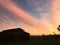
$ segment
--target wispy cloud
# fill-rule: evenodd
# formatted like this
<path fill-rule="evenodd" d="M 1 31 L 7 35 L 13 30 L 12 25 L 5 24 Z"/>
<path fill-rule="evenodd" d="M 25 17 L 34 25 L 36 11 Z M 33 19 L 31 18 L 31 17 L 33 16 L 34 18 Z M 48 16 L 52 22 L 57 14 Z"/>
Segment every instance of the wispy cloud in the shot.
<path fill-rule="evenodd" d="M 30 25 L 35 25 L 35 27 L 37 22 L 39 22 L 31 16 L 31 15 L 24 11 L 20 8 L 19 8 L 11 2 L 6 0 L 1 3 L 1 4 L 10 11 L 17 15 L 18 16 L 24 21 L 27 23 L 32 24 Z M 7 4 L 7 2 L 8 2 L 8 3 Z"/>
<path fill-rule="evenodd" d="M 14 23 L 12 20 L 9 19 L 8 17 L 4 16 L 5 19 L 6 19 L 6 20 L 4 20 L 4 23 L 2 23 L 2 26 L 4 24 L 5 26 L 8 26 L 8 28 L 12 28 L 10 26 L 15 27 L 17 25 L 17 27 L 21 27 L 23 28 L 29 32 L 28 30 L 30 30 L 30 32 L 32 32 L 33 33 L 33 31 L 36 31 L 34 32 L 34 35 L 36 32 L 38 35 L 39 33 L 42 34 L 40 33 L 42 31 L 43 33 L 46 33 L 43 30 L 45 30 L 47 32 L 46 30 L 47 30 L 47 27 L 44 24 L 40 23 L 41 22 L 36 19 L 30 14 L 27 12 L 18 7 L 16 4 L 9 0 L 2 0 L 1 3 L 2 6 L 11 12 L 15 14 L 15 17 L 16 15 L 19 16 L 19 18 L 23 21 L 18 23 L 18 24 Z M 9 20 L 10 21 L 10 25 L 8 26 L 8 24 L 7 24 L 7 20 Z M 43 27 L 45 28 L 43 29 Z M 37 33 L 38 31 L 39 33 Z M 4 24 L 5 23 L 5 24 Z M 5 27 L 6 28 L 6 27 Z M 46 30 L 45 29 L 46 29 Z"/>

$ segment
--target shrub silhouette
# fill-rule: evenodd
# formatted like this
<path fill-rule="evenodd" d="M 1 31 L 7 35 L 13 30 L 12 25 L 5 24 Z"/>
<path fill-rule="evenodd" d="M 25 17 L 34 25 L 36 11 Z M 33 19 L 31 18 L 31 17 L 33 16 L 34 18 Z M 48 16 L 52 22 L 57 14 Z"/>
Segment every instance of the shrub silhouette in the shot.
<path fill-rule="evenodd" d="M 30 38 L 30 34 L 26 32 L 22 29 L 20 28 L 14 28 L 16 29 L 11 29 L 5 30 L 2 32 L 0 32 L 0 41 L 17 41 L 24 40 L 28 40 Z"/>

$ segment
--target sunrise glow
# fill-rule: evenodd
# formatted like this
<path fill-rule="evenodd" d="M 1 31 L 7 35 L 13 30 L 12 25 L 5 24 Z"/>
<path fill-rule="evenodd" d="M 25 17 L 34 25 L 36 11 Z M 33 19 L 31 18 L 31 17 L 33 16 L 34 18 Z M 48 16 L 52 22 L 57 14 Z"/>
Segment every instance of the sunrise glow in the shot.
<path fill-rule="evenodd" d="M 60 5 L 60 0 L 51 0 L 51 2 L 49 3 L 50 0 L 45 2 L 43 0 L 42 2 L 39 2 L 40 0 L 38 1 L 36 0 L 35 2 L 34 0 L 32 1 L 32 0 L 30 0 L 29 1 L 27 0 L 25 2 L 27 5 L 24 6 L 27 7 L 27 9 L 23 8 L 24 5 L 24 3 L 23 6 L 20 5 L 17 3 L 18 1 L 15 0 L 0 0 L 0 19 L 1 21 L 0 21 L 0 30 L 2 31 L 2 30 L 5 30 L 6 29 L 16 28 L 19 27 L 25 30 L 26 32 L 29 32 L 31 35 L 43 35 L 44 33 L 45 35 L 54 34 L 55 33 L 55 34 L 60 34 L 60 32 L 57 30 L 58 25 L 60 24 L 60 20 L 59 19 L 60 19 L 60 6 L 59 5 Z M 41 3 L 43 6 L 40 6 Z M 27 5 L 28 5 L 30 8 L 27 7 Z M 47 9 L 45 10 L 45 8 Z M 46 2 L 48 2 L 46 3 Z M 31 4 L 33 4 L 31 5 Z M 2 7 L 4 7 L 2 8 Z M 27 9 L 29 9 L 27 10 Z M 20 4 L 21 4 L 21 3 Z M 44 3 L 45 3 L 45 4 Z M 31 8 L 31 9 L 30 9 Z M 35 15 L 34 15 L 35 14 Z"/>

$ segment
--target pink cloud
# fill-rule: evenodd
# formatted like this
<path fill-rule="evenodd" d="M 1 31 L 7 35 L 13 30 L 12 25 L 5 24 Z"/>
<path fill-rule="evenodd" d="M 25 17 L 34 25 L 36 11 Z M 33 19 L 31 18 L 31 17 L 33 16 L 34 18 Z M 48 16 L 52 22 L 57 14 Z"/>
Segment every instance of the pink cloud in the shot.
<path fill-rule="evenodd" d="M 21 18 L 22 22 L 19 22 L 19 24 L 18 24 L 19 26 L 18 27 L 21 27 L 28 31 L 28 30 L 33 33 L 34 32 L 34 35 L 36 32 L 37 34 L 46 33 L 47 32 L 49 33 L 48 31 L 49 31 L 48 28 L 46 27 L 45 23 L 43 23 L 39 21 L 32 16 L 31 16 L 31 14 L 28 13 L 29 13 L 21 9 L 23 9 L 18 7 L 15 3 L 11 2 L 10 0 L 2 0 L 1 5 L 4 6 L 6 9 L 18 16 Z M 13 25 L 13 27 L 16 27 L 14 26 L 15 25 L 13 21 L 10 20 L 7 16 L 6 19 L 4 22 L 6 22 L 6 20 L 9 20 L 11 22 L 11 25 Z M 30 24 L 30 25 L 27 24 Z M 31 27 L 30 26 L 31 25 Z M 35 32 L 34 31 L 35 31 Z M 38 33 L 39 32 L 39 33 Z"/>
<path fill-rule="evenodd" d="M 53 0 L 51 8 L 51 21 L 54 25 L 55 26 L 59 25 L 60 23 L 60 19 L 59 21 L 60 17 L 60 0 Z"/>
<path fill-rule="evenodd" d="M 32 25 L 36 26 L 36 22 L 37 23 L 39 22 L 29 14 L 21 9 L 22 8 L 19 8 L 15 5 L 9 1 L 5 0 L 7 1 L 3 1 L 1 4 L 10 11 L 17 15 L 18 16 L 24 21 Z M 8 2 L 8 3 L 7 4 L 7 2 Z"/>

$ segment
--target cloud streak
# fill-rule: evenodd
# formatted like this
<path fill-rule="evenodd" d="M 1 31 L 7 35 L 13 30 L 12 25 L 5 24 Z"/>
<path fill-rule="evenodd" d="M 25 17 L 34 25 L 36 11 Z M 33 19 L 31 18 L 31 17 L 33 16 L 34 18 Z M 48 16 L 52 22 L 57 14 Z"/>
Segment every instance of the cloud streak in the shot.
<path fill-rule="evenodd" d="M 7 0 L 6 0 L 1 3 L 1 4 L 10 11 L 12 12 L 18 16 L 24 21 L 27 23 L 31 24 L 32 26 L 33 24 L 35 27 L 38 22 L 36 19 L 31 16 L 29 15 L 31 14 L 29 14 L 21 9 L 22 8 L 19 8 L 11 2 Z M 7 2 L 8 2 L 8 3 L 7 4 Z"/>
<path fill-rule="evenodd" d="M 43 14 L 42 18 L 44 19 L 38 20 L 32 16 L 33 15 L 25 11 L 25 10 L 22 9 L 22 8 L 20 8 L 14 3 L 11 0 L 1 0 L 0 4 L 5 8 L 6 8 L 7 10 L 10 11 L 11 13 L 16 14 L 14 16 L 18 16 L 20 18 L 21 22 L 18 22 L 18 24 L 14 23 L 14 21 L 11 20 L 11 19 L 5 16 L 4 17 L 6 20 L 4 20 L 4 23 L 2 23 L 2 25 L 4 24 L 5 25 L 8 26 L 8 24 L 7 24 L 7 20 L 9 20 L 10 21 L 10 26 L 13 26 L 13 27 L 20 27 L 26 30 L 27 32 L 30 32 L 31 34 L 35 34 L 36 35 L 36 34 L 42 34 L 42 33 L 47 34 L 50 33 L 50 30 L 53 30 L 53 28 L 51 27 L 50 23 L 47 22 L 47 20 L 45 20 L 45 18 L 47 18 L 47 16 L 48 14 Z M 39 9 L 42 9 L 39 7 L 36 8 L 36 10 L 40 12 L 41 10 L 39 10 Z M 12 27 L 9 27 L 12 28 Z M 11 15 L 11 16 L 13 16 Z M 39 9 L 38 9 L 39 8 Z M 4 23 L 5 23 L 5 24 Z"/>

